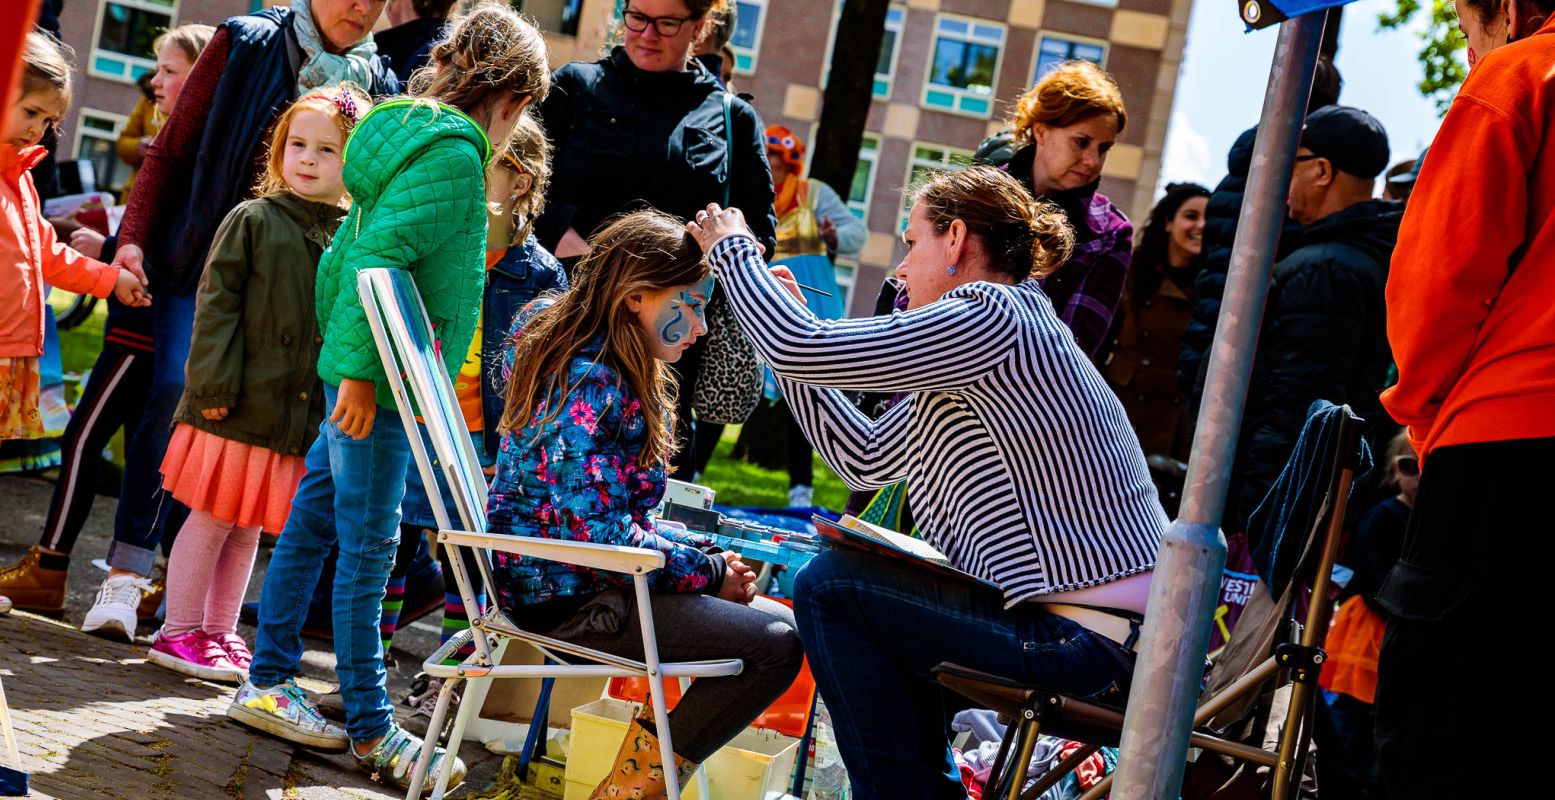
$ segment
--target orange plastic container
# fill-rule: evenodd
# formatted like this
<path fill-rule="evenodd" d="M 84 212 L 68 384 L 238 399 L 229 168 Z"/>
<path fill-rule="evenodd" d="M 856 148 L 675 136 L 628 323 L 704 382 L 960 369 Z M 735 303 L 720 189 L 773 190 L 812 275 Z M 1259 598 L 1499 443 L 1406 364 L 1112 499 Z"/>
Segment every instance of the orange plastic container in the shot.
<path fill-rule="evenodd" d="M 815 683 L 806 658 L 793 684 L 761 715 L 749 727 L 775 731 L 795 738 L 802 738 L 807 728 L 816 690 Z M 647 678 L 613 678 L 608 683 L 607 694 L 615 699 L 640 703 L 645 702 L 648 684 Z M 669 680 L 665 686 L 668 708 L 674 708 L 681 696 L 679 680 Z M 777 602 L 792 607 L 791 600 L 772 598 Z"/>

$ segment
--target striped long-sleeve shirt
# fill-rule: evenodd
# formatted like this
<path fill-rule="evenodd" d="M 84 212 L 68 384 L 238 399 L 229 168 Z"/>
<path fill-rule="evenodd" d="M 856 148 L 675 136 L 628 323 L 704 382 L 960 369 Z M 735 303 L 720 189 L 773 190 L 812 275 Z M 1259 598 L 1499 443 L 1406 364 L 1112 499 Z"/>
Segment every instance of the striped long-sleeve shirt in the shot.
<path fill-rule="evenodd" d="M 831 321 L 814 317 L 771 276 L 751 238 L 733 235 L 718 242 L 709 255 L 741 324 L 777 377 L 801 428 L 829 465 L 854 489 L 870 489 L 907 479 L 911 505 L 924 537 L 960 568 L 1001 586 L 1009 606 L 1038 596 L 1102 584 L 1151 569 L 1166 522 L 1139 445 L 1122 408 L 1033 279 L 1011 286 L 980 282 L 961 286 L 927 307 L 880 317 Z M 910 396 L 875 421 L 853 407 L 839 390 L 904 391 Z"/>

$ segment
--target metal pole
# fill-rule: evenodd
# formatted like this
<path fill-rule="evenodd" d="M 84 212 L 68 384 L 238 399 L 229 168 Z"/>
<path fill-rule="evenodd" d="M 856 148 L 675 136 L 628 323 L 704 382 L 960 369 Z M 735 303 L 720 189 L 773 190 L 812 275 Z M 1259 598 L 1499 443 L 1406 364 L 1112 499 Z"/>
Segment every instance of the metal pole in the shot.
<path fill-rule="evenodd" d="M 1178 797 L 1226 551 L 1225 541 L 1219 530 L 1276 246 L 1283 222 L 1290 177 L 1326 17 L 1319 11 L 1281 23 L 1208 371 L 1179 519 L 1164 534 L 1150 592 L 1122 738 L 1113 797 L 1123 800 L 1167 800 Z"/>

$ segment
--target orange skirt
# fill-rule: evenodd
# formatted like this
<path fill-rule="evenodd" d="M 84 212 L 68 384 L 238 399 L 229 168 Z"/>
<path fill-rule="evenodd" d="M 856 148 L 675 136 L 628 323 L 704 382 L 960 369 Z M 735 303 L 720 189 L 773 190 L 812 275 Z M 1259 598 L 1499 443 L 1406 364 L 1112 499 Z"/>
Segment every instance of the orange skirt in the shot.
<path fill-rule="evenodd" d="M 45 436 L 45 428 L 40 410 L 40 382 L 39 359 L 35 357 L 0 357 L 0 441 L 18 439 L 37 439 Z"/>
<path fill-rule="evenodd" d="M 294 495 L 305 472 L 304 457 L 283 455 L 266 448 L 229 440 L 180 422 L 173 433 L 161 467 L 164 488 L 191 509 L 208 513 L 220 520 L 240 526 L 261 526 L 263 530 L 278 534 L 284 529 Z"/>

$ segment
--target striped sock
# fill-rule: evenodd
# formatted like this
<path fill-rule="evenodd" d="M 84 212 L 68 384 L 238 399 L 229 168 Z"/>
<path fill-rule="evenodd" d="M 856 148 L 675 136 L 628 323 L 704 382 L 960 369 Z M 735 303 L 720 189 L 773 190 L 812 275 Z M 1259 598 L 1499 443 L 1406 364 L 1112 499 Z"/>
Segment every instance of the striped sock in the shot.
<path fill-rule="evenodd" d="M 447 641 L 470 627 L 469 618 L 461 597 L 457 594 L 445 594 L 445 606 L 440 637 L 440 644 Z M 473 640 L 443 661 L 444 665 L 457 665 L 474 653 Z M 476 594 L 476 601 L 482 611 L 486 603 L 484 591 Z"/>
<path fill-rule="evenodd" d="M 385 597 L 382 603 L 382 613 L 380 625 L 380 633 L 385 653 L 389 650 L 403 607 L 406 578 L 402 576 L 391 576 L 387 584 Z"/>

